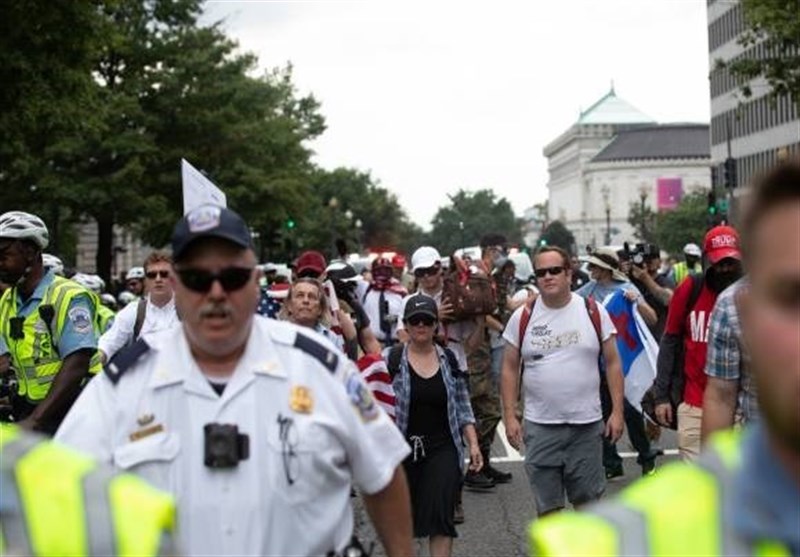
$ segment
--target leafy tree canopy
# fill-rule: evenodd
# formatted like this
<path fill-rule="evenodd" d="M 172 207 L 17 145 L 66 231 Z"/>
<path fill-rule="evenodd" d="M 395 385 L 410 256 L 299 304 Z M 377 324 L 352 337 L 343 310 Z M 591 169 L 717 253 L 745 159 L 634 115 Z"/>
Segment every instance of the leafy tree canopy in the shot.
<path fill-rule="evenodd" d="M 488 233 L 502 234 L 510 244 L 520 245 L 521 241 L 521 228 L 510 204 L 505 198 L 497 199 L 492 189 L 483 189 L 473 192 L 466 191 L 462 189 L 450 197 L 450 204 L 439 208 L 432 221 L 432 228 L 428 238 L 430 243 L 438 248 L 442 254 L 450 254 L 459 248 L 478 245 L 481 237 Z"/>

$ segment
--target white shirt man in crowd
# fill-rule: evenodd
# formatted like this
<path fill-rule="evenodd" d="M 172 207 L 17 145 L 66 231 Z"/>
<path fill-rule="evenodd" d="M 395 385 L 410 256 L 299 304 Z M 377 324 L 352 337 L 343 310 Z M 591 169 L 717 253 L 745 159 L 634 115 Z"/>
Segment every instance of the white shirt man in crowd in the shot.
<path fill-rule="evenodd" d="M 116 316 L 110 328 L 99 339 L 98 346 L 104 362 L 108 361 L 122 348 L 132 343 L 141 335 L 169 329 L 179 323 L 174 301 L 173 291 L 170 280 L 172 265 L 171 257 L 167 253 L 157 251 L 150 254 L 144 264 L 145 295 L 137 302 L 126 305 Z"/>
<path fill-rule="evenodd" d="M 248 226 L 234 211 L 205 204 L 188 213 L 175 227 L 172 240 L 175 275 L 171 278 L 182 326 L 146 335 L 121 353 L 83 392 L 58 432 L 58 440 L 141 476 L 175 496 L 178 506 L 181 545 L 188 555 L 345 555 L 353 533 L 353 514 L 350 501 L 351 485 L 357 486 L 388 557 L 413 554 L 409 495 L 401 463 L 410 450 L 391 419 L 379 408 L 355 366 L 325 339 L 307 328 L 255 315 L 259 294 L 259 274 Z"/>
<path fill-rule="evenodd" d="M 390 346 L 397 342 L 397 331 L 401 318 L 404 305 L 404 298 L 409 294 L 399 281 L 394 278 L 392 263 L 388 258 L 378 257 L 373 262 L 371 266 L 372 282 L 358 281 L 357 293 L 370 322 L 370 328 L 383 347 Z"/>
<path fill-rule="evenodd" d="M 592 321 L 587 301 L 571 291 L 571 266 L 568 254 L 559 248 L 546 246 L 536 255 L 534 264 L 540 293 L 524 331 L 520 335 L 520 322 L 527 305 L 517 309 L 508 320 L 504 335 L 506 342 L 501 380 L 504 421 L 509 442 L 519 450 L 525 444 L 525 468 L 535 496 L 538 514 L 543 515 L 565 508 L 565 493 L 574 506 L 599 499 L 605 488 L 605 474 L 602 459 L 602 435 L 615 442 L 623 431 L 623 378 L 615 337 L 616 331 L 604 307 L 600 303 L 594 306 L 600 326 L 599 336 Z M 603 424 L 601 410 L 599 356 L 602 351 L 613 408 L 607 423 Z M 524 394 L 524 431 L 515 413 L 519 392 L 521 365 Z"/>

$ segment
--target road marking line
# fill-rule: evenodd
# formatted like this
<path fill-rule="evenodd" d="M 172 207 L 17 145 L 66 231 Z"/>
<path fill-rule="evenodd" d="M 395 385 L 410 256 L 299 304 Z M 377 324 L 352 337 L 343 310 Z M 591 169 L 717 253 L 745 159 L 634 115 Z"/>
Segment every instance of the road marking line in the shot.
<path fill-rule="evenodd" d="M 494 456 L 490 459 L 492 463 L 506 463 L 523 462 L 524 458 L 519 452 L 510 445 L 506 437 L 506 431 L 502 421 L 498 424 L 497 431 L 497 435 L 501 441 L 507 456 Z M 638 458 L 638 452 L 619 452 L 620 458 Z M 676 449 L 665 449 L 663 452 L 665 456 L 678 456 L 680 452 Z"/>

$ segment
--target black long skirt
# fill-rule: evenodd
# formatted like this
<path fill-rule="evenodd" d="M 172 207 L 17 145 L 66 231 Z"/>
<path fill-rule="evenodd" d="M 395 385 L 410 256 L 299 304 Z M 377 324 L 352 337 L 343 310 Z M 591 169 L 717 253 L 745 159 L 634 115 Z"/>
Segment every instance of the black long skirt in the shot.
<path fill-rule="evenodd" d="M 425 455 L 421 456 L 421 451 L 417 451 L 417 461 L 414 462 L 412 453 L 403 463 L 409 485 L 413 516 L 414 536 L 418 538 L 438 536 L 458 537 L 453 521 L 456 499 L 462 477 L 456 447 L 449 436 L 425 444 Z"/>

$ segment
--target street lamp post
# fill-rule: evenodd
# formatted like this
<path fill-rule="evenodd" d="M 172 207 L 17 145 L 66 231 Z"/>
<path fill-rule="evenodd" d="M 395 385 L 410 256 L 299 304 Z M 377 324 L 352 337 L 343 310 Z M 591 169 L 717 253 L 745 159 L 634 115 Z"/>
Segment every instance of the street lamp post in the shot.
<path fill-rule="evenodd" d="M 610 191 L 607 185 L 604 185 L 601 191 L 604 202 L 606 220 L 605 241 L 605 245 L 611 245 L 611 236 L 610 215 L 611 211 L 610 200 Z"/>
<path fill-rule="evenodd" d="M 329 229 L 330 238 L 332 250 L 331 253 L 331 259 L 336 258 L 337 254 L 336 243 L 336 239 L 335 220 L 336 212 L 339 203 L 337 198 L 334 196 L 329 199 L 328 206 L 330 210 Z"/>
<path fill-rule="evenodd" d="M 648 190 L 646 185 L 642 185 L 640 189 L 640 196 L 641 204 L 640 208 L 641 228 L 641 239 L 644 243 L 648 241 L 647 227 L 646 216 L 646 201 L 648 194 Z"/>

